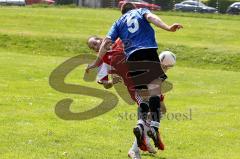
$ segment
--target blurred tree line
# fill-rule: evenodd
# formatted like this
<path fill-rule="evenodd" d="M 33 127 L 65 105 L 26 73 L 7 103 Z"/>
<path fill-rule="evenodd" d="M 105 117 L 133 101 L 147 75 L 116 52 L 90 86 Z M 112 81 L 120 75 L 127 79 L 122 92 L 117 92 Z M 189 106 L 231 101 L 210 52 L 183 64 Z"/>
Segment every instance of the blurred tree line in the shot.
<path fill-rule="evenodd" d="M 64 5 L 65 4 L 75 4 L 81 6 L 94 7 L 92 8 L 99 7 L 118 7 L 118 1 L 120 0 L 56 0 L 56 4 Z M 212 7 L 217 8 L 220 13 L 225 13 L 229 5 L 230 5 L 236 1 L 228 0 L 209 0 L 204 2 L 207 5 Z M 173 10 L 174 6 L 174 4 L 182 2 L 184 0 L 145 0 L 143 1 L 160 5 L 162 10 L 164 11 L 169 10 Z M 200 1 L 202 0 L 199 0 Z M 97 4 L 94 4 L 95 3 Z"/>

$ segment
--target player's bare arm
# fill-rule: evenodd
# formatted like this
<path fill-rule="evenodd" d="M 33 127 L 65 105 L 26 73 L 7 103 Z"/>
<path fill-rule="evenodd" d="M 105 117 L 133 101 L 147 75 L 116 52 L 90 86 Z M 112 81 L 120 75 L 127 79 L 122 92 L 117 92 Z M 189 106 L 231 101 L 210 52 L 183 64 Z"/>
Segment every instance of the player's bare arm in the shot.
<path fill-rule="evenodd" d="M 106 52 L 110 50 L 112 45 L 113 44 L 111 39 L 107 37 L 103 40 L 103 41 L 100 47 L 100 48 L 99 52 L 98 57 L 102 58 L 106 53 Z"/>
<path fill-rule="evenodd" d="M 175 23 L 170 26 L 163 22 L 157 15 L 150 13 L 148 14 L 146 14 L 144 15 L 148 22 L 149 22 L 160 28 L 165 30 L 168 31 L 174 32 L 178 30 L 179 29 L 183 28 L 183 26 L 181 24 Z"/>
<path fill-rule="evenodd" d="M 95 61 L 87 66 L 86 71 L 86 72 L 90 72 L 88 71 L 90 70 L 97 67 L 100 62 L 101 62 L 103 57 L 107 52 L 108 51 L 111 49 L 111 45 L 113 44 L 111 39 L 110 39 L 106 37 L 103 41 L 100 47 L 98 55 Z"/>

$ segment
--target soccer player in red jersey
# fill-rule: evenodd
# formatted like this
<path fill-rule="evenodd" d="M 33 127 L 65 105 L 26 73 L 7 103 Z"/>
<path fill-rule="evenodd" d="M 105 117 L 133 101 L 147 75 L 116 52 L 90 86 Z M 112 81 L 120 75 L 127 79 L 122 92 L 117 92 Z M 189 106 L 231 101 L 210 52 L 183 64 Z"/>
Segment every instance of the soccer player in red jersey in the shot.
<path fill-rule="evenodd" d="M 98 70 L 97 81 L 99 84 L 103 84 L 104 88 L 108 89 L 109 88 L 110 88 L 115 84 L 121 81 L 121 78 L 118 76 L 112 76 L 114 77 L 113 80 L 109 80 L 109 73 L 110 75 L 113 70 L 113 66 L 112 65 L 114 60 L 118 59 L 120 61 L 118 62 L 125 61 L 125 56 L 123 53 L 123 45 L 121 40 L 119 39 L 117 39 L 113 45 L 111 51 L 108 51 L 103 58 L 101 62 L 98 66 Z M 94 50 L 94 51 L 98 52 L 103 39 L 96 36 L 92 36 L 88 39 L 87 43 L 90 49 Z"/>

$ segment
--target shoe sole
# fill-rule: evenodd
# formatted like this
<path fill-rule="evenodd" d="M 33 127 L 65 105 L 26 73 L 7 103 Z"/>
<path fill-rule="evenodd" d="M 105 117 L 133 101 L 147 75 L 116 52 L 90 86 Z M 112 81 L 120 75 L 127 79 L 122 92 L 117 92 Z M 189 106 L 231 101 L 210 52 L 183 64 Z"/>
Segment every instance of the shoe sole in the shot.
<path fill-rule="evenodd" d="M 162 143 L 159 143 L 160 138 L 159 140 L 158 137 L 156 139 L 155 137 L 151 131 L 148 131 L 147 133 L 150 138 L 152 138 L 153 141 L 155 146 L 156 147 L 161 150 L 164 150 L 164 147 Z M 161 145 L 162 145 L 162 146 L 161 147 Z"/>
<path fill-rule="evenodd" d="M 141 132 L 139 128 L 137 127 L 133 129 L 133 132 L 137 140 L 137 144 L 140 149 L 144 151 L 147 151 L 147 147 L 143 140 L 143 135 L 142 137 Z"/>

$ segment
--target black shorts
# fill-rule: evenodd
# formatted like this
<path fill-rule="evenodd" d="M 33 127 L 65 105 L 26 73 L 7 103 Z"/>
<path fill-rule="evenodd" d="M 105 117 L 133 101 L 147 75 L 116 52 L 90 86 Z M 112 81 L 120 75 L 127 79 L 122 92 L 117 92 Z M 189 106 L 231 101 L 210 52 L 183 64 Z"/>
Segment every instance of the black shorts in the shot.
<path fill-rule="evenodd" d="M 157 49 L 153 48 L 149 49 L 144 49 L 138 50 L 131 54 L 127 60 L 129 62 L 137 62 L 136 65 L 142 65 L 138 67 L 142 68 L 137 70 L 135 69 L 131 69 L 133 68 L 129 67 L 129 75 L 130 77 L 133 81 L 133 83 L 138 83 L 138 84 L 135 85 L 135 89 L 147 89 L 147 84 L 149 84 L 154 80 L 158 78 L 160 78 L 164 81 L 167 77 L 161 67 L 160 62 L 157 51 Z M 152 74 L 146 74 L 147 78 L 143 83 L 139 85 L 139 81 L 139 80 L 143 80 L 144 77 L 138 78 L 136 76 L 138 76 L 144 73 L 145 73 L 149 72 L 145 70 L 153 69 L 151 66 L 154 66 L 154 71 Z M 142 69 L 146 71 L 141 71 L 141 69 Z M 135 81 L 133 78 L 136 77 L 135 79 Z M 148 62 L 148 63 L 144 63 L 144 62 Z M 149 63 L 150 61 L 152 63 Z M 153 64 L 155 65 L 150 65 Z"/>

